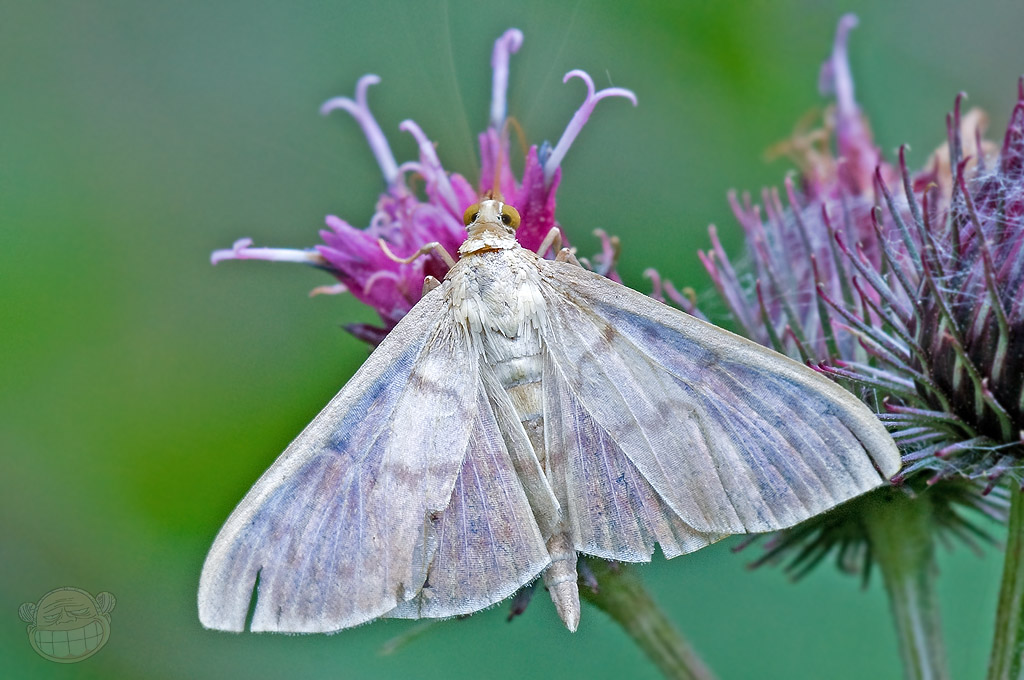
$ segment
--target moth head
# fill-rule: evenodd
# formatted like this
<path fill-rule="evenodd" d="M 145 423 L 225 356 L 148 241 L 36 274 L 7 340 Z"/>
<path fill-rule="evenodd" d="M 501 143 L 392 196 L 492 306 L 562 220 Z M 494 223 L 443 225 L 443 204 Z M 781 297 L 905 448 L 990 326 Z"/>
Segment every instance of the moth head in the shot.
<path fill-rule="evenodd" d="M 468 231 L 484 228 L 499 229 L 513 235 L 521 221 L 518 211 L 510 205 L 498 200 L 490 199 L 485 199 L 471 206 L 464 212 L 464 223 Z"/>

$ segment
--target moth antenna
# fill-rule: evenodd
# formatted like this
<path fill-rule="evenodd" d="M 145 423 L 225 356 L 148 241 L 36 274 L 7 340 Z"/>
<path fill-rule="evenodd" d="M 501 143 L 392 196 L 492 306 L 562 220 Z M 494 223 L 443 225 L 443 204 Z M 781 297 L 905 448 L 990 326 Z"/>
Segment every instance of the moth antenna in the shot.
<path fill-rule="evenodd" d="M 524 158 L 527 156 L 529 146 L 527 142 L 524 130 L 516 118 L 510 115 L 505 122 L 505 127 L 510 128 L 515 131 L 520 150 Z"/>
<path fill-rule="evenodd" d="M 500 188 L 500 182 L 502 175 L 503 165 L 506 160 L 505 155 L 510 127 L 516 131 L 521 146 L 525 147 L 525 137 L 522 129 L 518 122 L 512 117 L 507 117 L 499 133 L 502 142 L 499 146 L 498 157 L 497 157 L 491 189 L 485 193 L 484 197 L 493 200 L 504 201 Z"/>

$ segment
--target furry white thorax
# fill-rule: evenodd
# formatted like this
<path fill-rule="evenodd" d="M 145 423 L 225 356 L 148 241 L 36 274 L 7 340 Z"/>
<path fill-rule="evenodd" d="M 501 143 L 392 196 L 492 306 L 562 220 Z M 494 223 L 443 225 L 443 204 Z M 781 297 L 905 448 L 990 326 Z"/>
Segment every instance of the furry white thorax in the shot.
<path fill-rule="evenodd" d="M 477 218 L 467 226 L 468 237 L 460 249 L 461 258 L 445 277 L 450 283 L 447 298 L 453 319 L 464 329 L 470 339 L 471 344 L 494 369 L 499 380 L 505 387 L 538 381 L 540 377 L 541 332 L 546 323 L 545 302 L 541 292 L 538 256 L 520 246 L 515 239 L 514 230 L 501 222 L 502 202 L 493 200 L 483 200 Z M 534 410 L 534 404 L 517 404 L 525 415 Z M 531 394 L 525 401 L 534 401 Z"/>
<path fill-rule="evenodd" d="M 537 257 L 522 248 L 484 252 L 462 260 L 452 269 L 447 278 L 451 283 L 448 299 L 451 311 L 456 321 L 467 330 L 476 342 L 478 336 L 484 337 L 497 333 L 508 339 L 529 338 L 542 328 L 545 318 L 545 303 L 540 291 L 540 275 L 535 262 Z"/>
<path fill-rule="evenodd" d="M 540 274 L 537 264 L 538 256 L 522 248 L 515 239 L 514 230 L 501 223 L 502 201 L 483 200 L 477 218 L 467 226 L 468 237 L 459 250 L 461 258 L 445 277 L 451 284 L 447 296 L 453 318 L 468 332 L 474 344 L 490 355 L 492 349 L 497 355 L 487 357 L 494 361 L 500 361 L 509 349 L 517 356 L 526 347 L 510 348 L 507 341 L 521 340 L 530 345 L 539 342 L 539 332 L 545 322 L 545 303 L 540 291 Z"/>

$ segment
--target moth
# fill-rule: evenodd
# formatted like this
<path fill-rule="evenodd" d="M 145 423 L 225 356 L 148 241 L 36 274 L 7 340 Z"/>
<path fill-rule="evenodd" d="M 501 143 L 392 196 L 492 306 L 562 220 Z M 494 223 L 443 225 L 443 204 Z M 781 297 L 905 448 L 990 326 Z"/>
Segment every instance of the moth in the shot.
<path fill-rule="evenodd" d="M 649 562 L 657 542 L 666 558 L 692 552 L 730 534 L 784 529 L 880 485 L 897 472 L 901 461 L 893 441 L 875 415 L 855 396 L 823 376 L 780 354 L 692 317 L 579 266 L 566 248 L 551 261 L 521 247 L 514 237 L 520 214 L 497 198 L 486 198 L 466 211 L 467 238 L 444 281 L 425 294 L 335 397 L 256 483 L 220 530 L 204 564 L 197 598 L 204 627 L 241 632 L 255 594 L 251 631 L 333 632 L 381 617 L 436 618 L 468 614 L 499 602 L 540 576 L 568 630 L 578 626 L 577 554 L 627 562 Z"/>

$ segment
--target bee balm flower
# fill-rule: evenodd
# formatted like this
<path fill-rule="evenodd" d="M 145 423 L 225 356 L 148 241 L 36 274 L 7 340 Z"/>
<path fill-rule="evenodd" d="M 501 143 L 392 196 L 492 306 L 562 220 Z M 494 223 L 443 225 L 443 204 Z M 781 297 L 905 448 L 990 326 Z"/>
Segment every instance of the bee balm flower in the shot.
<path fill-rule="evenodd" d="M 383 324 L 379 327 L 361 324 L 349 326 L 350 332 L 375 346 L 419 300 L 425 276 L 443 278 L 448 268 L 443 259 L 434 253 L 403 264 L 388 256 L 378 241 L 383 240 L 391 251 L 402 256 L 416 251 L 422 245 L 436 241 L 454 256 L 464 239 L 463 212 L 487 191 L 497 189 L 522 215 L 517 238 L 524 247 L 536 250 L 552 227 L 559 227 L 555 217 L 556 196 L 563 158 L 601 99 L 620 96 L 636 104 L 634 93 L 616 87 L 597 91 L 588 73 L 572 70 L 564 78 L 583 80 L 588 95 L 553 148 L 546 143 L 529 147 L 521 177 L 512 171 L 506 121 L 506 97 L 510 56 L 521 48 L 523 33 L 511 28 L 496 41 L 492 56 L 493 82 L 489 126 L 479 137 L 482 169 L 476 183 L 444 168 L 431 141 L 415 122 L 406 119 L 399 128 L 413 136 L 419 146 L 419 159 L 398 164 L 367 100 L 368 88 L 381 80 L 376 75 L 366 75 L 358 81 L 354 98 L 341 97 L 329 100 L 320 109 L 325 114 L 339 109 L 348 112 L 359 124 L 379 164 L 386 186 L 368 227 L 362 230 L 333 215 L 326 217 L 327 229 L 321 230 L 322 244 L 303 250 L 253 247 L 251 239 L 238 240 L 230 249 L 214 251 L 210 260 L 215 264 L 226 259 L 255 259 L 304 263 L 326 270 L 341 283 L 314 292 L 348 292 L 377 311 Z M 604 237 L 606 254 L 599 259 L 601 273 L 614 276 L 610 240 Z M 423 181 L 423 197 L 411 188 L 410 176 Z"/>

